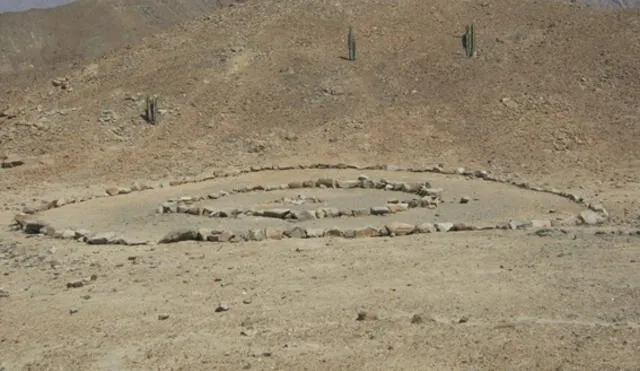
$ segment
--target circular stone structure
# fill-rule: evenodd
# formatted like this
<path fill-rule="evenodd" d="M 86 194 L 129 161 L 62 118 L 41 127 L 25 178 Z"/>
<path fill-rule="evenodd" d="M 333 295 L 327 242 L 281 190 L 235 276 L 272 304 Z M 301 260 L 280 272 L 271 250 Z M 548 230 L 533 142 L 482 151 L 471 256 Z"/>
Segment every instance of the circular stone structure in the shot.
<path fill-rule="evenodd" d="M 94 199 L 54 201 L 37 214 L 16 216 L 17 225 L 27 233 L 45 234 L 53 237 L 79 240 L 93 244 L 126 244 L 165 243 L 192 240 L 227 242 L 290 238 L 343 237 L 347 238 L 393 236 L 422 233 L 495 229 L 547 228 L 558 225 L 600 224 L 607 218 L 603 207 L 586 204 L 580 197 L 551 189 L 536 188 L 523 184 L 512 184 L 493 178 L 485 172 L 466 172 L 462 169 L 446 174 L 441 169 L 405 170 L 389 166 L 358 168 L 341 165 L 318 165 L 307 167 L 265 168 L 218 174 L 195 181 L 175 181 L 156 187 L 138 185 L 108 190 Z"/>

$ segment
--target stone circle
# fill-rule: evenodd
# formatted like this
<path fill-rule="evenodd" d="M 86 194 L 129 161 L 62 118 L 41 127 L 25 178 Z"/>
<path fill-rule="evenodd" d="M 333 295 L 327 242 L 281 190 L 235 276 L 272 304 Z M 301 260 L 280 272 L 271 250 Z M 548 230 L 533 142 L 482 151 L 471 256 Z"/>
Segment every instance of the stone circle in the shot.
<path fill-rule="evenodd" d="M 276 240 L 288 238 L 355 238 L 392 237 L 441 232 L 466 232 L 495 229 L 512 230 L 601 225 L 607 223 L 608 213 L 601 204 L 584 200 L 581 196 L 551 188 L 546 188 L 495 177 L 486 171 L 468 171 L 462 168 L 447 172 L 439 166 L 405 169 L 392 165 L 359 166 L 342 164 L 317 164 L 313 165 L 252 167 L 244 170 L 221 171 L 199 177 L 174 180 L 154 186 L 135 184 L 125 187 L 109 187 L 101 194 L 79 199 L 59 199 L 28 208 L 15 217 L 14 227 L 29 235 L 43 235 L 60 239 L 75 240 L 94 245 L 118 244 L 123 245 L 165 244 L 186 241 L 230 242 Z M 244 174 L 296 170 L 357 170 L 361 175 L 348 179 L 326 176 L 300 179 L 281 184 L 261 184 L 243 185 L 226 190 L 173 197 L 159 203 L 151 213 L 175 217 L 179 214 L 186 218 L 200 218 L 209 220 L 232 219 L 270 219 L 284 221 L 288 225 L 261 225 L 240 229 L 213 225 L 209 227 L 198 226 L 170 228 L 155 239 L 126 238 L 126 231 L 91 231 L 87 229 L 53 225 L 44 216 L 52 210 L 104 198 L 124 197 L 133 193 L 150 191 L 224 179 L 234 179 Z M 582 211 L 552 219 L 534 219 L 511 217 L 501 222 L 482 222 L 472 223 L 455 220 L 406 220 L 412 217 L 396 218 L 402 214 L 423 210 L 437 213 L 442 206 L 474 204 L 474 199 L 467 195 L 460 195 L 454 200 L 445 200 L 442 195 L 447 191 L 428 180 L 409 181 L 375 178 L 366 173 L 374 171 L 383 171 L 395 174 L 437 174 L 460 177 L 472 181 L 502 183 L 529 191 L 545 193 L 561 197 L 583 207 Z M 343 204 L 344 200 L 332 201 L 331 193 L 356 192 L 377 192 L 378 203 L 355 207 L 329 204 L 335 202 Z M 238 205 L 226 208 L 215 204 L 223 199 L 256 193 L 263 201 L 249 205 Z M 345 224 L 347 219 L 366 218 L 384 219 L 375 224 L 370 221 L 361 225 Z M 335 220 L 336 226 L 303 224 L 326 219 Z M 295 192 L 295 195 L 282 195 L 278 198 L 264 196 L 283 192 Z M 319 197 L 317 192 L 324 192 L 326 197 Z"/>

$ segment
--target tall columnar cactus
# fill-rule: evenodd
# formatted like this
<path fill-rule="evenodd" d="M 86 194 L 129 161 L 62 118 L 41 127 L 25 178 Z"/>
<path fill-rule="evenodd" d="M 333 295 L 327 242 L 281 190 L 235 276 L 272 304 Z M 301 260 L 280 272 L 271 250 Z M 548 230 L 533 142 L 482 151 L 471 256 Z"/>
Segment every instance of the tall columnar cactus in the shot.
<path fill-rule="evenodd" d="M 466 54 L 470 59 L 476 55 L 476 42 L 475 29 L 475 25 L 472 23 L 471 25 L 467 25 L 465 28 L 464 41 L 464 45 Z"/>
<path fill-rule="evenodd" d="M 157 100 L 157 97 L 148 96 L 146 99 L 146 108 L 145 112 L 146 120 L 150 123 L 154 125 L 160 123 L 160 117 Z"/>
<path fill-rule="evenodd" d="M 350 24 L 349 28 L 348 37 L 348 44 L 349 60 L 351 61 L 355 61 L 356 59 L 356 43 L 355 34 L 353 30 L 353 28 Z"/>

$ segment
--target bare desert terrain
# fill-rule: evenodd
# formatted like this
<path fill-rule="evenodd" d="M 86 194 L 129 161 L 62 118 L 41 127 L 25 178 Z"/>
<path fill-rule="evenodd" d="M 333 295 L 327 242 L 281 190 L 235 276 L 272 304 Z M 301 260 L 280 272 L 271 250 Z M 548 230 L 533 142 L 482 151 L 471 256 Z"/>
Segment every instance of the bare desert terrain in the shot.
<path fill-rule="evenodd" d="M 602 9 L 555 1 L 310 1 L 134 1 L 80 0 L 55 9 L 0 14 L 0 348 L 0 370 L 539 370 L 640 370 L 640 42 L 640 12 L 633 8 Z M 466 56 L 462 35 L 469 24 L 476 26 L 477 49 L 473 57 Z M 144 117 L 149 97 L 156 96 L 161 120 L 153 125 Z M 356 33 L 357 60 L 347 60 L 347 34 L 350 24 Z"/>

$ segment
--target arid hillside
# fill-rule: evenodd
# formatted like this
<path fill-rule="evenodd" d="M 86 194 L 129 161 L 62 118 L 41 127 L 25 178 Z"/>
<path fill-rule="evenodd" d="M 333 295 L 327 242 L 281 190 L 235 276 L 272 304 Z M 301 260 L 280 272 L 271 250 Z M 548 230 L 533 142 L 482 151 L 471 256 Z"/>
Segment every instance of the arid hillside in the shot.
<path fill-rule="evenodd" d="M 299 0 L 247 2 L 208 13 L 120 49 L 114 47 L 140 36 L 123 32 L 142 22 L 139 17 L 121 15 L 133 5 L 121 9 L 112 2 L 86 1 L 53 10 L 29 13 L 39 27 L 58 27 L 58 42 L 65 54 L 44 62 L 79 60 L 114 49 L 104 56 L 76 64 L 66 76 L 54 86 L 50 79 L 36 79 L 28 89 L 14 89 L 14 81 L 2 85 L 2 102 L 12 114 L 0 119 L 0 138 L 4 151 L 24 157 L 28 165 L 14 170 L 6 179 L 93 180 L 195 173 L 206 167 L 245 166 L 289 159 L 313 162 L 332 161 L 395 162 L 412 166 L 436 163 L 473 165 L 545 179 L 558 174 L 560 182 L 637 178 L 640 155 L 640 104 L 640 44 L 636 42 L 640 21 L 636 10 L 603 11 L 553 3 L 509 0 L 456 2 L 412 0 L 397 2 L 362 0 L 338 3 Z M 148 125 L 142 117 L 146 95 L 159 94 L 163 120 L 159 126 Z M 466 24 L 476 23 L 478 56 L 467 59 L 460 39 Z M 180 8 L 150 7 L 144 34 L 166 25 L 165 21 L 154 24 L 155 14 L 165 14 L 164 20 Z M 354 25 L 359 55 L 355 63 L 345 60 L 348 25 Z M 82 32 L 82 25 L 100 30 L 100 39 Z M 46 34 L 26 28 L 10 28 L 13 33 Z M 206 7 L 204 2 L 191 2 L 188 13 Z M 84 45 L 81 54 L 72 45 Z M 92 19 L 80 24 L 73 19 Z"/>
<path fill-rule="evenodd" d="M 165 32 L 174 26 L 203 14 L 207 14 L 224 5 L 232 4 L 229 0 L 222 1 L 194 0 L 161 1 L 155 0 L 80 0 L 73 3 L 51 9 L 33 9 L 25 12 L 0 14 L 0 75 L 11 74 L 12 79 L 17 72 L 23 77 L 27 77 L 26 82 L 40 75 L 49 76 L 52 69 L 67 71 L 69 67 L 91 58 L 99 57 L 110 51 L 138 42 L 146 36 L 160 32 Z M 30 4 L 20 4 L 20 6 L 43 6 L 44 2 Z"/>

